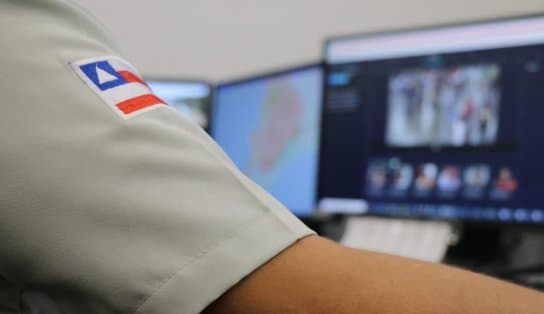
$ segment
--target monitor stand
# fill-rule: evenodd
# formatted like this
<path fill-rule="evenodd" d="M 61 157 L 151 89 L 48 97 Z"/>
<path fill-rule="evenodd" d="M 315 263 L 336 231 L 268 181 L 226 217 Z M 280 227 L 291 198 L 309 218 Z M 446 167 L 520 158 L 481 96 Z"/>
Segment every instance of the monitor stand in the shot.
<path fill-rule="evenodd" d="M 457 242 L 449 248 L 444 261 L 445 263 L 480 272 L 483 268 L 500 267 L 499 265 L 506 265 L 506 256 L 504 256 L 502 233 L 500 228 L 493 226 L 476 226 L 468 225 L 457 225 L 458 233 L 459 237 Z"/>
<path fill-rule="evenodd" d="M 459 227 L 459 241 L 448 249 L 444 262 L 448 264 L 524 284 L 527 278 L 540 278 L 540 283 L 544 282 L 544 232 L 543 228 L 517 226 L 489 226 L 473 224 L 466 224 Z"/>

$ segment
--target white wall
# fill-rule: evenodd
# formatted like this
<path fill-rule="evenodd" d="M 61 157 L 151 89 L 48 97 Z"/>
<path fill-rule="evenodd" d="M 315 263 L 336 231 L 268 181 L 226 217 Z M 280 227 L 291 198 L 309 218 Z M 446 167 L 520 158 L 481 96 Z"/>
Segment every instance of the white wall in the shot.
<path fill-rule="evenodd" d="M 300 63 L 305 63 L 320 59 L 323 39 L 328 36 L 397 28 L 525 14 L 544 13 L 544 0 L 376 0 L 372 1 L 340 0 L 333 1 L 313 0 L 160 0 L 149 1 L 118 0 L 76 0 L 100 18 L 112 31 L 124 51 L 126 57 L 136 65 L 144 75 L 166 77 L 199 78 L 220 81 Z"/>

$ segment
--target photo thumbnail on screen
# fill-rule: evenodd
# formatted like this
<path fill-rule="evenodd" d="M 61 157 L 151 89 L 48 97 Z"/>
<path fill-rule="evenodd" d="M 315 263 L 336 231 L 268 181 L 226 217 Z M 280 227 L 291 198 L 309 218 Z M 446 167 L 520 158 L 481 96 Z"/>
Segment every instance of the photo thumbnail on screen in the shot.
<path fill-rule="evenodd" d="M 391 76 L 389 80 L 389 94 L 385 141 L 387 146 L 401 148 L 433 146 L 491 146 L 496 144 L 499 131 L 500 93 L 499 83 L 501 72 L 499 65 L 493 64 L 480 64 L 475 65 L 436 69 L 412 69 L 402 71 Z"/>

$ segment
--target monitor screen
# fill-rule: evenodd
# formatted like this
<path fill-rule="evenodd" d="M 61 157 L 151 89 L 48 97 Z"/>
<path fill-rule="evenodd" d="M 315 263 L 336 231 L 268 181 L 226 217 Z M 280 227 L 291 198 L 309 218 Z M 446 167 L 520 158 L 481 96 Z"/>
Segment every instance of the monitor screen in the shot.
<path fill-rule="evenodd" d="M 212 87 L 208 84 L 203 82 L 193 81 L 163 80 L 157 80 L 151 79 L 146 81 L 150 87 L 157 96 L 165 101 L 169 105 L 177 109 L 180 113 L 191 121 L 199 125 L 207 130 L 208 124 L 209 108 L 211 101 Z"/>
<path fill-rule="evenodd" d="M 245 174 L 270 193 L 298 216 L 309 216 L 313 214 L 316 204 L 317 175 L 322 95 L 322 66 L 313 66 L 249 79 L 232 83 L 219 85 L 216 91 L 212 120 L 212 136 L 239 168 Z"/>
<path fill-rule="evenodd" d="M 540 138 L 544 131 L 544 42 L 544 17 L 528 17 L 516 19 L 371 35 L 339 38 L 328 41 L 325 50 L 326 56 L 324 122 L 321 163 L 320 209 L 327 212 L 367 213 L 399 217 L 423 217 L 513 223 L 544 223 L 544 147 Z"/>

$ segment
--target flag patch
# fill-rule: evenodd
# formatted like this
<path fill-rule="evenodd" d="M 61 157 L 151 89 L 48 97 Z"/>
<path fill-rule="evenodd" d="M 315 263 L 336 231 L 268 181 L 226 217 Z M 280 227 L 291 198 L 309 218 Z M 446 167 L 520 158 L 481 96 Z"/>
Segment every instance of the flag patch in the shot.
<path fill-rule="evenodd" d="M 110 56 L 105 57 L 81 60 L 70 64 L 78 76 L 116 112 L 122 119 L 128 119 L 136 116 L 140 114 L 166 105 L 166 103 L 155 95 L 133 66 L 119 57 Z"/>

